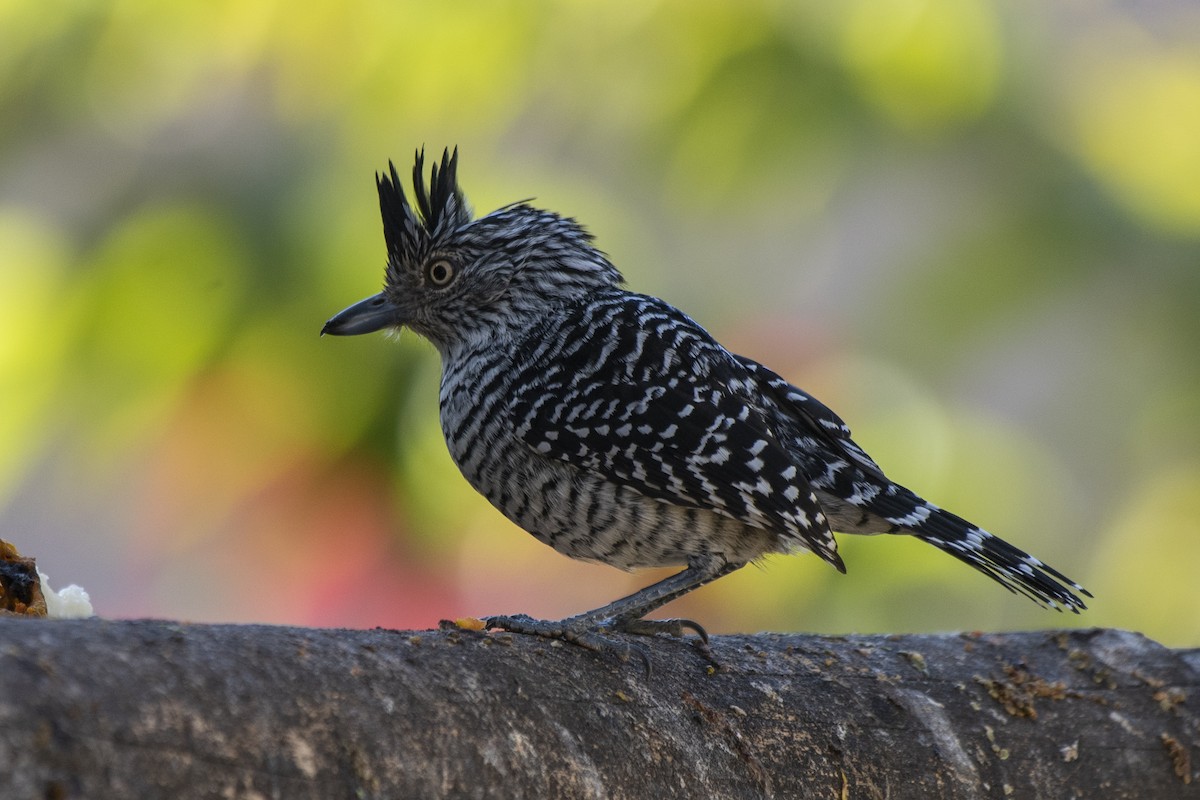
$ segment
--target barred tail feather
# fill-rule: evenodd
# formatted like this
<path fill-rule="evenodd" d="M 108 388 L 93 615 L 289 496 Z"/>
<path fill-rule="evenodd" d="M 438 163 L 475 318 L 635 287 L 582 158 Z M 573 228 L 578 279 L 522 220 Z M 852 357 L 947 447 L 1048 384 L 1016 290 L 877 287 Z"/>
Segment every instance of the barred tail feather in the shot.
<path fill-rule="evenodd" d="M 1038 604 L 1061 611 L 1065 608 L 1076 614 L 1087 606 L 1076 592 L 1088 597 L 1092 596 L 1086 589 L 1047 564 L 1017 548 L 1004 540 L 976 527 L 972 527 L 961 539 L 945 539 L 935 534 L 919 533 L 915 535 L 987 575 L 1011 591 L 1026 596 Z"/>
<path fill-rule="evenodd" d="M 1012 592 L 1025 596 L 1042 606 L 1059 610 L 1068 609 L 1075 614 L 1087 607 L 1080 596 L 1093 597 L 1085 588 L 1035 557 L 960 517 L 936 506 L 897 486 L 897 490 L 876 498 L 876 505 L 892 506 L 885 515 L 888 520 L 903 530 L 951 555 L 993 579 Z M 907 507 L 904 514 L 895 513 L 902 507 Z"/>

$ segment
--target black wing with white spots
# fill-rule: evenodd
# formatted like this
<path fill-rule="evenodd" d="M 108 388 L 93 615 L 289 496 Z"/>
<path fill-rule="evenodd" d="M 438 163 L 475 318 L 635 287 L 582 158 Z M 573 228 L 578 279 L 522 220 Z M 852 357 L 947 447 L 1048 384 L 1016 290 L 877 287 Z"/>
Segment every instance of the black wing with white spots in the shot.
<path fill-rule="evenodd" d="M 777 438 L 746 369 L 687 316 L 659 300 L 618 290 L 578 305 L 551 320 L 521 344 L 512 386 L 518 387 L 508 407 L 518 434 L 536 453 L 561 460 L 650 497 L 681 506 L 707 509 L 756 527 L 777 531 L 845 571 L 821 507 L 789 447 Z"/>
<path fill-rule="evenodd" d="M 798 436 L 811 436 L 829 450 L 830 454 L 844 456 L 868 474 L 882 481 L 887 481 L 880 467 L 852 440 L 850 427 L 834 412 L 815 398 L 763 365 L 743 356 L 734 356 L 751 375 L 757 383 L 759 391 L 771 398 L 776 409 L 789 419 L 797 429 Z"/>

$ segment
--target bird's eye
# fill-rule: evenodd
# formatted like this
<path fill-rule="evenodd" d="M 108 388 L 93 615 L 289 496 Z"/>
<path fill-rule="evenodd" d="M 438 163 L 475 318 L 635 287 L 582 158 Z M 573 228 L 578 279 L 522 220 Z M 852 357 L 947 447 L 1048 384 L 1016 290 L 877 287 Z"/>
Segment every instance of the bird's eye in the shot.
<path fill-rule="evenodd" d="M 428 281 L 434 286 L 439 287 L 443 287 L 452 282 L 456 274 L 453 265 L 448 261 L 444 259 L 440 259 L 431 263 L 428 267 L 426 273 Z"/>

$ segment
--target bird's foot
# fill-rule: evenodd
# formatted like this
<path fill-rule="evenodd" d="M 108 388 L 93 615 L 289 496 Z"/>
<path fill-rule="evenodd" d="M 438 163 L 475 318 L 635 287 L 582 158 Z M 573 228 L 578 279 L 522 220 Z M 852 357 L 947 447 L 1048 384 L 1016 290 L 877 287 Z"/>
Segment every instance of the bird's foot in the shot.
<path fill-rule="evenodd" d="M 622 633 L 643 636 L 667 635 L 682 639 L 688 629 L 698 634 L 697 648 L 713 665 L 717 663 L 708 647 L 708 636 L 703 627 L 692 620 L 682 619 L 651 620 L 621 617 L 597 620 L 586 615 L 559 620 L 539 620 L 523 614 L 484 617 L 485 628 L 560 640 L 600 653 L 612 653 L 625 662 L 633 652 L 642 660 L 648 675 L 650 670 L 649 656 L 645 648 L 632 643 L 617 641 L 604 635 L 608 633 Z"/>
<path fill-rule="evenodd" d="M 484 617 L 485 629 L 497 629 L 513 633 L 536 636 L 548 639 L 564 641 L 598 653 L 611 653 L 626 663 L 631 654 L 636 654 L 642 662 L 647 676 L 651 673 L 649 656 L 645 649 L 631 643 L 623 643 L 601 635 L 607 628 L 590 620 L 578 617 L 561 620 L 539 620 L 524 614 Z"/>
<path fill-rule="evenodd" d="M 599 651 L 611 649 L 608 641 L 598 634 L 600 626 L 586 623 L 575 618 L 560 620 L 544 620 L 536 619 L 524 614 L 491 616 L 483 618 L 487 630 L 497 629 L 515 633 L 565 641 L 589 649 Z"/>

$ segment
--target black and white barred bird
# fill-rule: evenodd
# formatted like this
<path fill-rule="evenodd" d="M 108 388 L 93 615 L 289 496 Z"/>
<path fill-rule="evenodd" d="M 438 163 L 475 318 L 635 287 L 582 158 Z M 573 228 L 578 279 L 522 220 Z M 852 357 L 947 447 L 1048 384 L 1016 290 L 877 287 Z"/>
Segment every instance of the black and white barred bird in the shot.
<path fill-rule="evenodd" d="M 432 342 L 441 354 L 440 420 L 450 453 L 470 484 L 515 523 L 566 556 L 623 568 L 683 565 L 683 571 L 607 606 L 561 621 L 534 620 L 523 615 L 487 618 L 489 626 L 598 646 L 600 630 L 648 633 L 704 629 L 688 620 L 644 620 L 645 613 L 769 553 L 809 550 L 844 572 L 833 532 L 913 534 L 1042 605 L 1079 612 L 1086 590 L 1047 564 L 889 480 L 831 410 L 766 367 L 726 350 L 692 319 L 662 300 L 622 289 L 623 278 L 577 222 L 521 202 L 475 220 L 456 181 L 457 151 L 434 164 L 426 188 L 422 153 L 416 154 L 413 207 L 394 168 L 377 179 L 388 257 L 384 290 L 330 318 L 322 333 L 348 335 L 408 327 Z"/>

